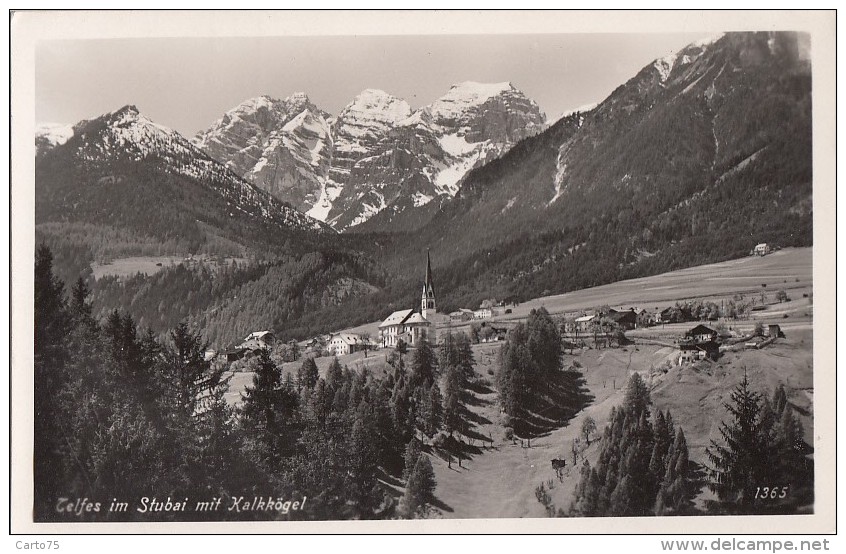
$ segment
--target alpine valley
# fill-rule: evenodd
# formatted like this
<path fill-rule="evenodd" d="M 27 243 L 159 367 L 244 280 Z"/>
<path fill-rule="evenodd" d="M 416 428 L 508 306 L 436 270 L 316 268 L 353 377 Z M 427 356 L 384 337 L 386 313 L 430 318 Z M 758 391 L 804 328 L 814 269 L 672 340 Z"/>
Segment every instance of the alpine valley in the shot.
<path fill-rule="evenodd" d="M 301 92 L 280 100 L 265 96 L 242 102 L 190 140 L 152 121 L 131 106 L 70 127 L 43 126 L 36 136 L 36 234 L 53 250 L 55 267 L 64 280 L 88 279 L 97 315 L 119 307 L 159 334 L 185 319 L 221 349 L 256 329 L 272 329 L 282 339 L 299 339 L 384 318 L 391 310 L 416 305 L 426 249 L 430 250 L 442 311 L 474 305 L 487 298 L 517 301 L 744 255 L 758 242 L 807 247 L 812 241 L 811 76 L 808 36 L 791 33 L 728 33 L 650 63 L 593 108 L 548 121 L 536 103 L 510 83 L 459 83 L 433 103 L 413 111 L 407 102 L 380 90 L 364 90 L 336 115 L 328 114 Z M 122 275 L 92 269 L 141 257 L 159 260 L 155 270 Z"/>

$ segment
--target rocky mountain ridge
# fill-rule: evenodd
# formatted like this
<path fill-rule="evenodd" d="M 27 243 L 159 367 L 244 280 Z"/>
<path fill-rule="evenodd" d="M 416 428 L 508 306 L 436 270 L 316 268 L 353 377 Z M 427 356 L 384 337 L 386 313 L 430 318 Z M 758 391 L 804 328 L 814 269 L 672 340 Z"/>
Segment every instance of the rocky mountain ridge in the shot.
<path fill-rule="evenodd" d="M 446 94 L 429 105 L 413 111 L 407 102 L 380 90 L 370 89 L 363 91 L 334 118 L 313 105 L 302 92 L 280 101 L 264 96 L 244 102 L 194 138 L 194 144 L 253 183 L 340 231 L 363 223 L 387 207 L 404 205 L 421 206 L 440 196 L 454 196 L 461 180 L 468 171 L 503 153 L 522 139 L 545 129 L 545 117 L 538 106 L 510 83 L 483 84 L 470 81 L 453 85 Z"/>

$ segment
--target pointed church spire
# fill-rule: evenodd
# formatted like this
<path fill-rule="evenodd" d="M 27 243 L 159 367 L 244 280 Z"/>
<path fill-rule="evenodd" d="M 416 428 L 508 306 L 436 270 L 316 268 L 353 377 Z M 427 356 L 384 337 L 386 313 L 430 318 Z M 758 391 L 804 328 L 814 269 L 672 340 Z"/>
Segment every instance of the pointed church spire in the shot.
<path fill-rule="evenodd" d="M 427 262 L 425 280 L 425 285 L 427 289 L 431 290 L 431 294 L 434 295 L 434 290 L 433 286 L 431 265 L 430 258 L 429 250 L 427 248 Z"/>
<path fill-rule="evenodd" d="M 427 248 L 427 258 L 425 280 L 423 287 L 421 302 L 421 313 L 425 319 L 429 315 L 437 312 L 434 287 L 433 283 L 431 265 L 429 251 Z"/>

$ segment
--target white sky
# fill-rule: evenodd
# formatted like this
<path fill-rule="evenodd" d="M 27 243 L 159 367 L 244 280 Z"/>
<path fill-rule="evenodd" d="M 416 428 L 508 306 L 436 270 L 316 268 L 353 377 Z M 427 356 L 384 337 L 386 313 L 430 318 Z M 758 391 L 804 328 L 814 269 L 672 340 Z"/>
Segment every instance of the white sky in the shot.
<path fill-rule="evenodd" d="M 427 104 L 446 93 L 451 84 L 462 81 L 498 82 L 509 81 L 538 103 L 548 117 L 603 99 L 652 61 L 712 33 L 633 34 L 448 35 L 248 38 L 165 38 L 47 41 L 39 43 L 36 53 L 36 83 L 35 106 L 37 122 L 73 123 L 132 104 L 153 120 L 189 136 L 207 127 L 229 109 L 248 98 L 265 94 L 281 99 L 301 90 L 319 107 L 335 115 L 364 88 L 380 88 L 409 102 L 413 109 Z"/>

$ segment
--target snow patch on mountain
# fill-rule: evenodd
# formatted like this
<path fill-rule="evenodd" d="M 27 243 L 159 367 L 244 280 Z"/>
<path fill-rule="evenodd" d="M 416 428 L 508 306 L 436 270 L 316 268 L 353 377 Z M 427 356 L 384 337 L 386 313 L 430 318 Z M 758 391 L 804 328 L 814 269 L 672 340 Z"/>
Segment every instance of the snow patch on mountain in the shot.
<path fill-rule="evenodd" d="M 436 120 L 451 119 L 461 116 L 471 108 L 482 104 L 490 99 L 507 91 L 517 91 L 509 82 L 497 83 L 482 83 L 471 81 L 454 84 L 446 94 L 431 104 L 430 109 L 432 115 Z"/>
<path fill-rule="evenodd" d="M 478 143 L 469 143 L 464 136 L 462 136 L 456 133 L 443 135 L 439 138 L 439 142 L 444 151 L 450 154 L 450 155 L 458 157 L 463 156 L 477 149 L 478 147 Z"/>
<path fill-rule="evenodd" d="M 343 189 L 341 185 L 325 179 L 321 184 L 321 189 L 319 198 L 312 208 L 307 211 L 306 214 L 322 222 L 326 222 L 334 202 L 338 197 Z"/>
<path fill-rule="evenodd" d="M 35 129 L 35 133 L 36 145 L 40 151 L 44 150 L 66 143 L 74 134 L 73 126 L 56 123 L 37 123 Z"/>
<path fill-rule="evenodd" d="M 655 61 L 654 66 L 658 72 L 662 83 L 666 82 L 674 66 L 678 54 L 674 52 Z"/>

